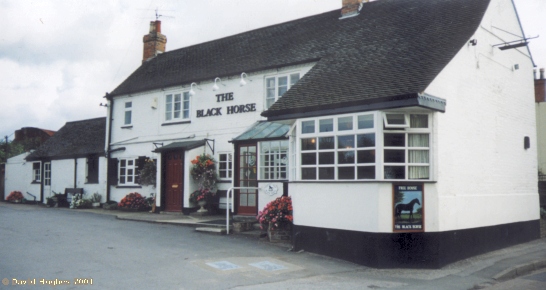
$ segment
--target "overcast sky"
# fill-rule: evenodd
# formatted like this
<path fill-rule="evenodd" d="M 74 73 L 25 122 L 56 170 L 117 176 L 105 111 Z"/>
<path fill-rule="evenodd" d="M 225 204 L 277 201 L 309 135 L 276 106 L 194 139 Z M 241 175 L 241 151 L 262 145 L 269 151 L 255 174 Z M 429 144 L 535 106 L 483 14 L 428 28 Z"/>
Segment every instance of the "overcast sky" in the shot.
<path fill-rule="evenodd" d="M 134 71 L 140 65 L 142 57 L 142 36 L 148 33 L 150 20 L 155 20 L 155 8 L 162 14 L 162 33 L 167 36 L 167 51 L 282 22 L 341 8 L 341 0 L 108 0 L 80 0 L 76 1 L 44 0 L 37 1 L 23 0 L 0 0 L 0 98 L 0 139 L 7 135 L 12 141 L 14 131 L 23 127 L 35 127 L 53 130 L 59 130 L 66 122 L 106 116 L 106 109 L 99 106 L 106 92 L 110 92 Z M 542 36 L 530 41 L 531 52 L 538 68 L 546 66 L 546 0 L 514 0 L 527 37 Z"/>

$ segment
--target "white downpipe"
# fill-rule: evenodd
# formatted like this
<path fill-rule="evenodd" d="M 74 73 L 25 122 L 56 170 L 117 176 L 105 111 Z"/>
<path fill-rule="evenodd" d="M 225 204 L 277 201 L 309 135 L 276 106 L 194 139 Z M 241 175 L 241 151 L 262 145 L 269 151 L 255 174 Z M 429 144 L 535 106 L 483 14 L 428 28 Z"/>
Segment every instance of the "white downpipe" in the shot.
<path fill-rule="evenodd" d="M 229 210 L 231 209 L 232 214 L 234 211 L 234 194 L 233 196 L 232 194 L 230 199 L 230 194 L 233 190 L 234 189 L 255 189 L 259 191 L 261 189 L 258 187 L 233 187 L 229 188 L 226 194 L 226 235 L 229 235 Z"/>

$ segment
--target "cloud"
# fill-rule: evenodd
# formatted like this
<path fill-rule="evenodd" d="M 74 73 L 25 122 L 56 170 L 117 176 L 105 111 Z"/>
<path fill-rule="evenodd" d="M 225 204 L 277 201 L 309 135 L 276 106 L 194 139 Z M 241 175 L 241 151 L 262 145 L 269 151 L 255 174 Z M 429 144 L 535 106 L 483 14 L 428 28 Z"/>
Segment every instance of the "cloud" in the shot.
<path fill-rule="evenodd" d="M 214 0 L 190 1 L 168 0 L 87 0 L 69 1 L 47 0 L 0 0 L 0 25 L 3 29 L 0 38 L 0 99 L 2 103 L 0 117 L 0 137 L 11 134 L 20 127 L 38 127 L 57 131 L 65 122 L 106 115 L 106 109 L 98 106 L 106 92 L 110 92 L 140 66 L 142 55 L 142 38 L 148 31 L 150 21 L 155 19 L 155 8 L 162 14 L 162 32 L 168 37 L 167 50 L 172 50 L 283 22 L 340 8 L 341 0 Z M 546 8 L 546 0 L 515 0 L 526 34 L 532 36 L 539 34 Z M 546 37 L 530 41 L 533 57 L 539 66 L 546 66 Z"/>

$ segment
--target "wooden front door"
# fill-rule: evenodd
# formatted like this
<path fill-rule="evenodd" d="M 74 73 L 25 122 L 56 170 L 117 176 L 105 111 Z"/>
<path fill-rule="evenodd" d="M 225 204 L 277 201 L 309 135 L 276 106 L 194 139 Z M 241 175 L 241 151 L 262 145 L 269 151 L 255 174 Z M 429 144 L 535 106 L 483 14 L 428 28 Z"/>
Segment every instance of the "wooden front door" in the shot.
<path fill-rule="evenodd" d="M 184 174 L 183 167 L 184 156 L 183 152 L 174 151 L 164 153 L 165 157 L 165 171 L 166 169 L 165 176 L 165 211 L 178 212 L 182 211 L 183 199 L 183 178 Z"/>
<path fill-rule="evenodd" d="M 236 186 L 241 187 L 257 187 L 257 147 L 255 142 L 251 144 L 242 144 L 238 146 L 236 164 L 236 172 L 237 176 L 236 179 L 237 183 Z M 258 211 L 257 206 L 258 193 L 256 189 L 241 189 L 236 191 L 237 193 L 236 198 L 237 210 L 237 214 L 242 215 L 256 215 Z"/>

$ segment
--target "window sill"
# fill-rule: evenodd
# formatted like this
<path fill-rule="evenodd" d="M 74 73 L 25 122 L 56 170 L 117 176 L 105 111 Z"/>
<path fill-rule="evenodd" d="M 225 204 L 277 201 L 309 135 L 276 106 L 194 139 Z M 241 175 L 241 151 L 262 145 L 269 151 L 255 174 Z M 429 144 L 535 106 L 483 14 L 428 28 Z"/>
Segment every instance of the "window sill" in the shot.
<path fill-rule="evenodd" d="M 217 183 L 232 183 L 232 180 L 230 179 L 220 179 L 222 180 L 218 180 Z"/>
<path fill-rule="evenodd" d="M 166 123 L 162 123 L 161 126 L 167 126 L 174 125 L 183 124 L 187 124 L 191 123 L 191 120 L 184 120 L 186 121 L 170 122 Z"/>
<path fill-rule="evenodd" d="M 121 126 L 121 129 L 132 129 L 133 127 L 133 125 L 124 125 L 126 126 Z"/>
<path fill-rule="evenodd" d="M 32 181 L 31 184 L 41 184 L 41 181 Z"/>
<path fill-rule="evenodd" d="M 116 186 L 116 188 L 142 188 L 142 186 L 138 185 L 120 185 Z"/>
<path fill-rule="evenodd" d="M 99 184 L 99 182 L 86 182 L 83 184 Z"/>

